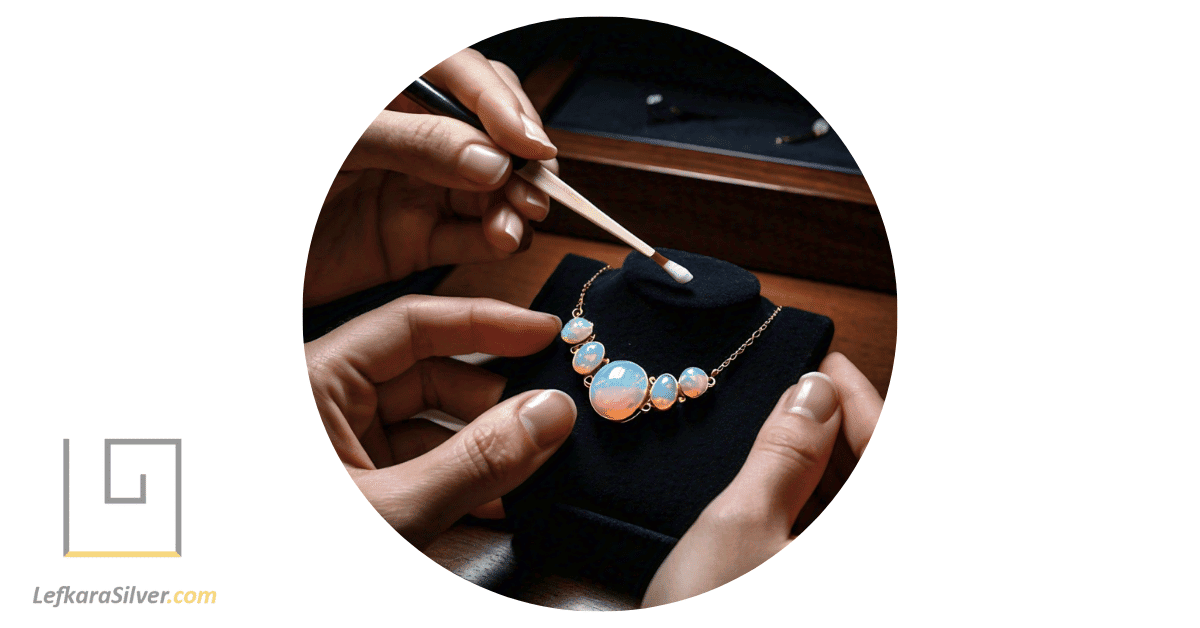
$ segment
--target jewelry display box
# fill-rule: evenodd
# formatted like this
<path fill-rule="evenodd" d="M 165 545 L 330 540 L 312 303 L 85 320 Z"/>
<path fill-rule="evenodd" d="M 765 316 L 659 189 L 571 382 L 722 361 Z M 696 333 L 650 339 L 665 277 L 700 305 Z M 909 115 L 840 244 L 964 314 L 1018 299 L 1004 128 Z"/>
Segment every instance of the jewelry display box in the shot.
<path fill-rule="evenodd" d="M 719 374 L 716 384 L 702 395 L 666 410 L 644 412 L 623 423 L 606 420 L 594 412 L 582 377 L 573 370 L 570 345 L 560 339 L 533 356 L 499 360 L 490 367 L 508 378 L 504 398 L 532 389 L 558 389 L 572 397 L 579 412 L 573 433 L 557 453 L 531 478 L 504 498 L 504 507 L 514 529 L 513 548 L 521 562 L 544 569 L 589 577 L 639 594 L 679 538 L 738 472 L 761 426 L 783 392 L 804 373 L 816 370 L 831 344 L 834 328 L 829 317 L 786 307 L 752 344 Z M 760 294 L 759 280 L 749 271 L 710 257 L 663 249 L 662 254 L 688 268 L 696 279 L 685 285 L 676 284 L 659 266 L 637 252 L 630 253 L 622 267 L 599 275 L 586 294 L 586 313 L 609 359 L 634 361 L 652 375 L 674 373 L 694 366 L 709 372 L 720 365 L 767 320 L 776 307 Z M 603 262 L 568 254 L 531 304 L 531 309 L 552 313 L 567 321 L 579 300 L 582 286 L 604 266 Z"/>

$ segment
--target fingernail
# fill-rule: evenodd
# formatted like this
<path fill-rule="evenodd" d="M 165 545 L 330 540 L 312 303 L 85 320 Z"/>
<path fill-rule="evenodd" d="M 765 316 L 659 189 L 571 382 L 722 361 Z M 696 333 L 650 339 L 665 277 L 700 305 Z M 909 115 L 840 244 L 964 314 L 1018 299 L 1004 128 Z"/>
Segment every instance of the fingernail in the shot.
<path fill-rule="evenodd" d="M 466 178 L 476 183 L 490 185 L 498 182 L 505 173 L 509 164 L 508 156 L 492 148 L 477 144 L 471 144 L 461 152 L 457 168 L 458 172 Z"/>
<path fill-rule="evenodd" d="M 576 415 L 576 408 L 572 399 L 564 393 L 556 390 L 545 390 L 525 403 L 518 412 L 518 417 L 533 441 L 539 448 L 544 449 L 559 443 L 567 437 L 573 426 Z"/>
<path fill-rule="evenodd" d="M 537 207 L 542 210 L 548 211 L 549 207 L 549 198 L 547 194 L 529 185 L 525 200 L 529 204 Z"/>
<path fill-rule="evenodd" d="M 518 246 L 516 253 L 520 253 L 529 249 L 532 242 L 533 232 L 533 228 L 523 228 L 523 236 Z"/>
<path fill-rule="evenodd" d="M 817 423 L 824 423 L 832 417 L 838 405 L 836 389 L 831 379 L 827 375 L 817 372 L 810 372 L 801 377 L 789 403 L 789 412 L 798 415 Z"/>
<path fill-rule="evenodd" d="M 521 245 L 523 227 L 520 219 L 515 212 L 509 211 L 505 211 L 503 231 L 512 239 L 514 250 Z"/>
<path fill-rule="evenodd" d="M 533 120 L 524 113 L 521 113 L 520 116 L 524 125 L 526 136 L 531 139 L 540 143 L 549 148 L 555 148 L 542 128 Z"/>

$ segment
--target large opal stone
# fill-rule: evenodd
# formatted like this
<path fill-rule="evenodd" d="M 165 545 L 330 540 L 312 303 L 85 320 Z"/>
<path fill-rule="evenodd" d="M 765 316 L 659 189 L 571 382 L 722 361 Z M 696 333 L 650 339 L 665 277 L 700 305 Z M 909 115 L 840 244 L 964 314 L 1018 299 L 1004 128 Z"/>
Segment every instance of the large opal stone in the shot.
<path fill-rule="evenodd" d="M 563 327 L 560 334 L 562 340 L 570 344 L 577 344 L 585 340 L 593 334 L 593 323 L 581 317 L 576 317 L 567 322 Z"/>
<path fill-rule="evenodd" d="M 697 367 L 688 367 L 681 375 L 678 380 L 680 389 L 687 398 L 696 398 L 705 392 L 709 385 L 709 377 L 704 371 Z"/>
<path fill-rule="evenodd" d="M 600 416 L 613 421 L 624 421 L 636 413 L 646 400 L 648 385 L 648 376 L 643 368 L 631 361 L 617 360 L 606 365 L 594 376 L 590 387 L 589 396 L 592 407 Z"/>
<path fill-rule="evenodd" d="M 657 377 L 651 388 L 650 395 L 650 401 L 654 407 L 660 410 L 667 410 L 676 402 L 678 395 L 678 383 L 675 377 L 670 374 L 663 374 Z"/>
<path fill-rule="evenodd" d="M 575 371 L 582 375 L 589 375 L 596 371 L 600 366 L 603 360 L 605 353 L 604 346 L 598 342 L 592 341 L 581 346 L 576 352 L 572 361 L 572 365 Z"/>

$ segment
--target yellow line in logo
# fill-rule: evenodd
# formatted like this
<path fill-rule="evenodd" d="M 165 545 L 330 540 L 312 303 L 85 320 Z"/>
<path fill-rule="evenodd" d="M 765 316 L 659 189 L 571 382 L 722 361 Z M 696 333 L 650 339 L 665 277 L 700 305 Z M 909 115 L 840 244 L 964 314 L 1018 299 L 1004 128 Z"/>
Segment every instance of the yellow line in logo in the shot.
<path fill-rule="evenodd" d="M 179 553 L 172 551 L 70 551 L 65 554 L 65 557 L 180 557 Z"/>

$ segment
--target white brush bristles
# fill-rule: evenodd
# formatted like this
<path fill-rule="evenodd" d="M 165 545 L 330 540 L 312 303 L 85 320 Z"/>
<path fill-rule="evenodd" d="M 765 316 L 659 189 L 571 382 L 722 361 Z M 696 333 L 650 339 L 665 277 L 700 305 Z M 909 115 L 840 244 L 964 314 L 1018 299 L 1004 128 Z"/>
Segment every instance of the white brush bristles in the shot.
<path fill-rule="evenodd" d="M 693 279 L 693 275 L 685 268 L 679 264 L 672 261 L 668 260 L 663 267 L 665 271 L 669 273 L 674 280 L 681 284 L 685 284 L 689 282 Z"/>

